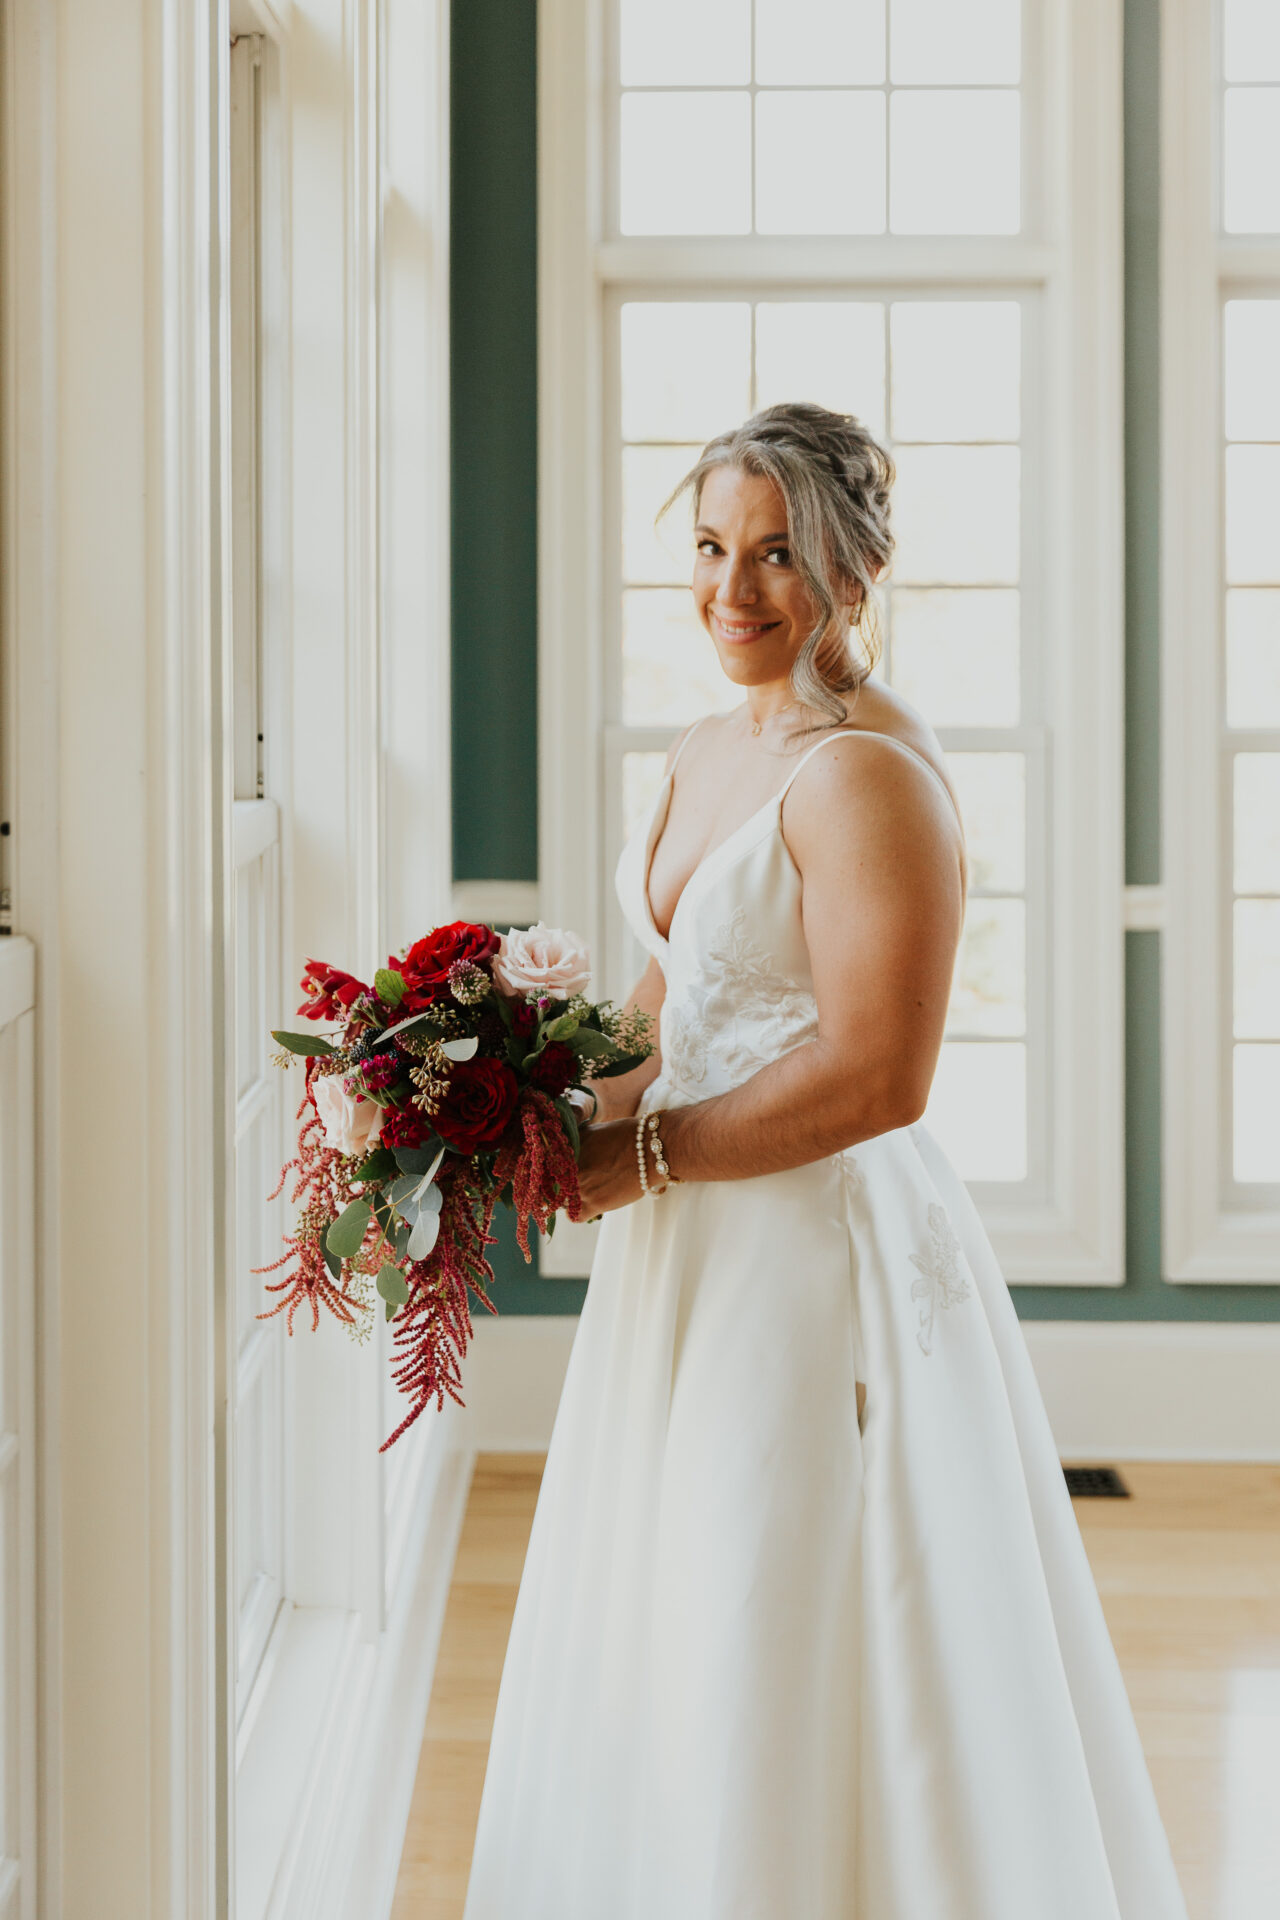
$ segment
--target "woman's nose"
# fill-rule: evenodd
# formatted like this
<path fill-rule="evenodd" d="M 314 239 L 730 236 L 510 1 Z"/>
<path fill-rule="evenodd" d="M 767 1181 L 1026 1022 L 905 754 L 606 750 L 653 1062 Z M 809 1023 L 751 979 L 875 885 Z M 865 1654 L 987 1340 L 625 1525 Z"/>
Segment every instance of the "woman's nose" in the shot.
<path fill-rule="evenodd" d="M 738 561 L 731 558 L 724 576 L 721 596 L 728 605 L 743 605 L 754 601 L 757 596 L 751 566 L 747 560 Z"/>

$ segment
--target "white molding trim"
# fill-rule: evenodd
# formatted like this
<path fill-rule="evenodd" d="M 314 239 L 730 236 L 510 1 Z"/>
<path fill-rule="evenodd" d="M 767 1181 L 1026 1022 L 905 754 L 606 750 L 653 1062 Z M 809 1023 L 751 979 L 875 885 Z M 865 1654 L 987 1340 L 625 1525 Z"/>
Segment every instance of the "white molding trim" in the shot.
<path fill-rule="evenodd" d="M 1225 795 L 1220 733 L 1219 642 L 1222 626 L 1219 268 L 1233 253 L 1216 239 L 1214 0 L 1164 0 L 1162 15 L 1161 379 L 1163 860 L 1167 913 L 1163 968 L 1163 1235 L 1165 1278 L 1173 1282 L 1274 1284 L 1280 1280 L 1280 1209 L 1250 1211 L 1224 1206 L 1225 1072 L 1221 1011 L 1230 975 L 1223 907 Z"/>
<path fill-rule="evenodd" d="M 1163 884 L 1133 884 L 1124 888 L 1124 927 L 1126 931 L 1162 931 L 1167 924 L 1168 906 L 1167 892 Z"/>
<path fill-rule="evenodd" d="M 512 926 L 532 925 L 540 919 L 540 890 L 538 881 L 504 880 L 454 881 L 452 889 L 452 909 L 457 918 L 484 924 Z"/>
<path fill-rule="evenodd" d="M 1280 1323 L 1023 1321 L 1022 1327 L 1061 1457 L 1072 1462 L 1133 1459 L 1280 1461 L 1280 1400 L 1274 1390 L 1280 1367 Z M 477 1328 L 466 1376 L 468 1444 L 476 1451 L 542 1452 L 547 1448 L 577 1324 L 576 1317 L 528 1316 L 487 1321 Z"/>
<path fill-rule="evenodd" d="M 1280 1370 L 1280 1323 L 1023 1321 L 1022 1326 L 1061 1456 L 1067 1460 L 1280 1461 L 1280 1401 L 1274 1389 Z"/>
<path fill-rule="evenodd" d="M 1120 1285 L 1124 1277 L 1123 993 L 1122 10 L 1119 0 L 1051 0 L 1028 60 L 1050 82 L 1036 122 L 1045 126 L 1045 168 L 1035 163 L 1028 232 L 1018 240 L 936 245 L 917 241 L 622 240 L 604 237 L 604 0 L 548 0 L 539 10 L 539 412 L 556 430 L 542 434 L 539 453 L 540 905 L 546 918 L 585 933 L 610 991 L 618 990 L 606 957 L 606 840 L 613 787 L 606 772 L 615 729 L 605 727 L 602 571 L 599 519 L 604 448 L 603 322 L 619 286 L 797 283 L 820 272 L 828 286 L 878 280 L 946 287 L 948 274 L 1037 289 L 1051 378 L 1028 404 L 1028 434 L 1043 451 L 1043 531 L 1029 532 L 1050 632 L 1043 665 L 1053 741 L 1046 758 L 1052 896 L 1041 916 L 1050 946 L 1039 973 L 1053 984 L 1051 1028 L 1035 1133 L 1050 1161 L 1034 1168 L 1025 1190 L 974 1189 L 1007 1278 L 1023 1284 Z M 581 1271 L 584 1251 L 567 1247 L 544 1260 L 544 1272 Z M 1092 555 L 1085 577 L 1075 559 L 1082 550 Z"/>
<path fill-rule="evenodd" d="M 244 1805 L 236 1907 L 239 1920 L 385 1920 L 391 1911 L 441 1631 L 473 1465 L 464 1415 L 451 1405 L 397 1444 L 420 1447 L 411 1499 L 411 1552 L 384 1630 L 372 1639 L 362 1633 L 358 1614 L 335 1608 L 292 1609 L 282 1623 L 242 1759 L 238 1788 Z"/>

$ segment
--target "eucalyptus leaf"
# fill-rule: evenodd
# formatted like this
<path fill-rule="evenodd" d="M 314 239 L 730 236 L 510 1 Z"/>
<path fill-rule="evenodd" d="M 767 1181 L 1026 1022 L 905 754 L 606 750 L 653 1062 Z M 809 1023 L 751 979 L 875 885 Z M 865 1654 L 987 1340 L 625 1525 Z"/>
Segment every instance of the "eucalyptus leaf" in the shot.
<path fill-rule="evenodd" d="M 386 1301 L 384 1305 L 385 1318 L 387 1322 L 393 1320 L 398 1309 L 395 1303 L 391 1301 Z"/>
<path fill-rule="evenodd" d="M 619 1076 L 632 1070 L 651 1056 L 647 1054 L 628 1054 L 602 1065 L 594 1067 L 593 1078 L 607 1078 Z"/>
<path fill-rule="evenodd" d="M 396 1163 L 404 1174 L 414 1174 L 420 1178 L 437 1163 L 441 1152 L 441 1143 L 437 1137 L 417 1147 L 407 1148 L 398 1147 L 393 1150 Z"/>
<path fill-rule="evenodd" d="M 410 1016 L 404 1020 L 384 1029 L 378 1040 L 375 1044 L 380 1045 L 391 1037 L 428 1018 L 428 1009 Z"/>
<path fill-rule="evenodd" d="M 373 1182 L 382 1182 L 395 1173 L 397 1164 L 393 1152 L 387 1148 L 377 1146 L 360 1165 L 352 1176 L 354 1180 L 366 1183 Z"/>
<path fill-rule="evenodd" d="M 553 1236 L 558 1216 L 555 1212 L 548 1216 L 544 1231 L 546 1239 L 550 1240 Z"/>
<path fill-rule="evenodd" d="M 327 1268 L 333 1278 L 340 1281 L 341 1277 L 342 1264 L 341 1259 L 337 1256 L 324 1244 L 322 1248 L 323 1257 Z"/>
<path fill-rule="evenodd" d="M 580 1131 L 577 1118 L 571 1105 L 562 1095 L 554 1100 L 554 1105 L 563 1124 L 573 1152 L 577 1159 L 580 1149 Z"/>
<path fill-rule="evenodd" d="M 272 1030 L 271 1037 L 284 1049 L 299 1056 L 320 1058 L 332 1054 L 335 1050 L 330 1042 L 317 1035 Z"/>
<path fill-rule="evenodd" d="M 565 1013 L 549 1024 L 545 1030 L 545 1039 L 557 1041 L 565 1040 L 576 1033 L 580 1024 L 578 1016 L 572 1013 Z"/>
<path fill-rule="evenodd" d="M 407 1223 L 401 1222 L 395 1229 L 392 1243 L 397 1260 L 403 1261 L 407 1257 L 411 1229 Z"/>
<path fill-rule="evenodd" d="M 470 1036 L 453 1040 L 446 1040 L 441 1045 L 441 1051 L 449 1059 L 456 1062 L 465 1062 L 471 1060 L 478 1050 L 479 1042 L 477 1037 Z"/>
<path fill-rule="evenodd" d="M 380 968 L 374 974 L 374 988 L 378 998 L 391 1007 L 398 1007 L 403 999 L 406 988 L 404 977 L 398 971 L 388 968 Z"/>
<path fill-rule="evenodd" d="M 339 1217 L 331 1224 L 326 1237 L 326 1244 L 329 1250 L 343 1258 L 350 1258 L 359 1252 L 372 1215 L 372 1208 L 366 1200 L 358 1199 L 351 1202 Z"/>
<path fill-rule="evenodd" d="M 611 1059 L 619 1057 L 620 1050 L 616 1042 L 605 1035 L 591 1028 L 580 1026 L 568 1042 L 579 1057 L 597 1059 Z"/>
<path fill-rule="evenodd" d="M 408 1246 L 409 1257 L 416 1262 L 425 1259 L 433 1249 L 438 1237 L 440 1224 L 438 1211 L 433 1213 L 424 1210 L 420 1216 L 411 1233 Z"/>
<path fill-rule="evenodd" d="M 376 1283 L 377 1292 L 384 1300 L 399 1305 L 406 1304 L 410 1297 L 410 1289 L 398 1266 L 389 1263 L 382 1266 L 377 1276 Z"/>

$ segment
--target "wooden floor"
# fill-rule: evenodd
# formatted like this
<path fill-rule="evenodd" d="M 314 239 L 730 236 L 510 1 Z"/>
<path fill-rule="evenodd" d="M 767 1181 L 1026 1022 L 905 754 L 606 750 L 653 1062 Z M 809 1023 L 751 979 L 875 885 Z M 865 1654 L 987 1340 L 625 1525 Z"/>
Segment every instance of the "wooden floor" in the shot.
<path fill-rule="evenodd" d="M 1122 1464 L 1133 1499 L 1077 1501 L 1076 1508 L 1125 1676 L 1187 1898 L 1190 1920 L 1278 1920 L 1280 1908 L 1280 1467 Z M 393 1920 L 460 1920 L 497 1687 L 543 1462 L 535 1456 L 489 1454 L 476 1467 L 452 1586 L 393 1911 Z"/>

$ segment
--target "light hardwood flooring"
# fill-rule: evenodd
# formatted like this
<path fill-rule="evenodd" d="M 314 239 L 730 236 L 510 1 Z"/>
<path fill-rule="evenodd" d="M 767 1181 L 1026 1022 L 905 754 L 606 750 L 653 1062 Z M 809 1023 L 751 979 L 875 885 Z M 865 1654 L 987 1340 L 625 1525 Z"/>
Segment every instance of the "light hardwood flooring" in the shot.
<path fill-rule="evenodd" d="M 1133 1499 L 1076 1501 L 1076 1509 L 1127 1684 L 1188 1902 L 1190 1920 L 1276 1920 L 1280 1913 L 1280 1466 L 1120 1464 Z M 460 1920 L 497 1688 L 542 1468 L 538 1456 L 487 1454 L 478 1460 L 459 1547 L 393 1910 L 393 1920 Z"/>

